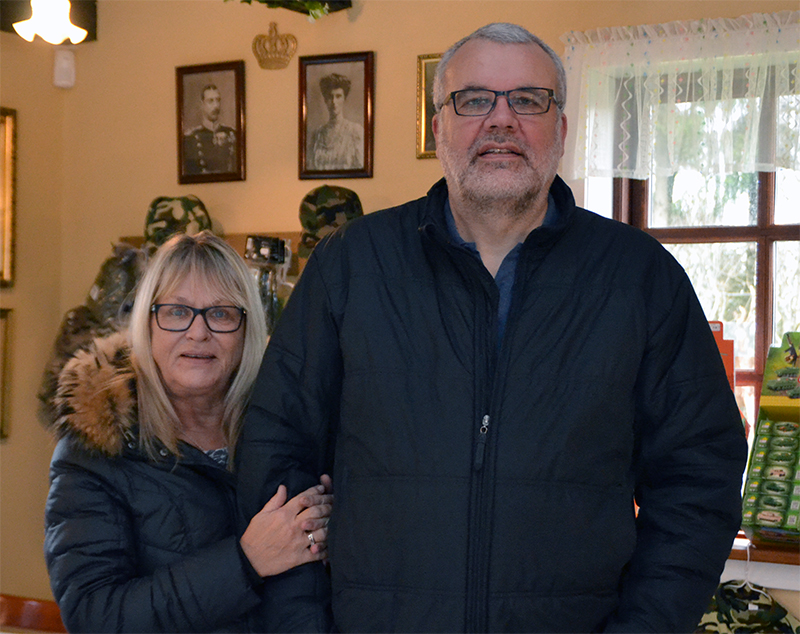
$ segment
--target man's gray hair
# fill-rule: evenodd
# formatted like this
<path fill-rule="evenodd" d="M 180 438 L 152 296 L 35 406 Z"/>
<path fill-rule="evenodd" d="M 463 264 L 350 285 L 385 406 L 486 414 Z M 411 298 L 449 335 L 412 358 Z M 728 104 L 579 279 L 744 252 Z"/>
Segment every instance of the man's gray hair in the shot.
<path fill-rule="evenodd" d="M 556 70 L 557 78 L 557 85 L 555 89 L 555 102 L 559 109 L 563 110 L 566 100 L 566 74 L 562 61 L 556 52 L 540 38 L 534 35 L 521 26 L 509 23 L 492 23 L 482 27 L 457 42 L 444 53 L 437 67 L 433 85 L 433 100 L 436 112 L 440 110 L 447 96 L 444 92 L 444 74 L 452 57 L 463 45 L 472 40 L 479 39 L 504 44 L 534 44 L 540 47 L 552 60 Z"/>

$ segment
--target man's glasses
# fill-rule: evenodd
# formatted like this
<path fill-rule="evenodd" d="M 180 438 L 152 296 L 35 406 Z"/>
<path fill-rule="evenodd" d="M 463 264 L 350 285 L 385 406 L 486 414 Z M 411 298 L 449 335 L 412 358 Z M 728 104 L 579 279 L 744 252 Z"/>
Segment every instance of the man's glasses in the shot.
<path fill-rule="evenodd" d="M 197 315 L 201 315 L 209 330 L 216 333 L 228 333 L 235 332 L 240 328 L 246 312 L 244 308 L 233 306 L 212 306 L 204 308 L 199 308 L 178 304 L 152 304 L 151 311 L 155 316 L 157 325 L 163 330 L 173 332 L 182 332 L 189 329 Z"/>
<path fill-rule="evenodd" d="M 549 111 L 551 102 L 556 102 L 553 88 L 527 87 L 506 91 L 497 91 L 486 89 L 465 89 L 451 92 L 442 105 L 443 108 L 448 102 L 452 101 L 455 113 L 460 116 L 486 116 L 495 108 L 498 97 L 505 96 L 511 109 L 518 115 L 532 115 L 543 114 Z"/>

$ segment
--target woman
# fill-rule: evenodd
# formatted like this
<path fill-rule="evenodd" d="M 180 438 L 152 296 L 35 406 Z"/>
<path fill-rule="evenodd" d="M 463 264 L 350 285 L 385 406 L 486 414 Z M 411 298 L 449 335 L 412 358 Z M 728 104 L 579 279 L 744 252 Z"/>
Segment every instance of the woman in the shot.
<path fill-rule="evenodd" d="M 329 115 L 329 120 L 312 134 L 309 170 L 339 170 L 362 169 L 364 165 L 364 131 L 362 126 L 345 118 L 344 111 L 345 102 L 350 93 L 351 82 L 348 77 L 336 73 L 322 77 L 320 81 L 320 90 Z"/>
<path fill-rule="evenodd" d="M 46 508 L 45 552 L 52 588 L 69 631 L 134 632 L 246 631 L 248 611 L 258 604 L 261 579 L 307 562 L 325 559 L 326 527 L 333 497 L 326 492 L 330 479 L 288 501 L 284 486 L 251 521 L 240 541 L 235 536 L 235 502 L 229 450 L 235 446 L 240 422 L 266 343 L 266 327 L 255 280 L 237 253 L 220 239 L 204 231 L 194 236 L 179 234 L 160 247 L 141 281 L 131 316 L 129 335 L 118 333 L 96 342 L 68 362 L 58 380 L 56 433 L 60 437 L 51 462 L 51 485 Z"/>

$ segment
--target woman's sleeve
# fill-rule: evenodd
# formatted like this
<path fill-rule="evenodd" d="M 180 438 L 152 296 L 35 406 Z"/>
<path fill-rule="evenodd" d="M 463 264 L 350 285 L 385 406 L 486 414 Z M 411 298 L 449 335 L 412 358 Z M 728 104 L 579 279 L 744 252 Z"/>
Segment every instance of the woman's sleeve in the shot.
<path fill-rule="evenodd" d="M 53 592 L 67 630 L 83 632 L 197 632 L 213 630 L 235 622 L 260 600 L 240 556 L 234 535 L 143 576 L 137 568 L 137 539 L 134 533 L 131 511 L 103 473 L 102 458 L 77 455 L 65 438 L 58 444 L 51 466 L 51 484 L 45 511 L 45 556 Z"/>

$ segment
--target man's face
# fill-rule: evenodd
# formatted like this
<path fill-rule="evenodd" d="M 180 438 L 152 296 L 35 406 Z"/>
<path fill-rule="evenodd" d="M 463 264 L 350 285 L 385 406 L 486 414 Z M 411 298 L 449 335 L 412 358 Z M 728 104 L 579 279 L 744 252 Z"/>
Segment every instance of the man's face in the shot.
<path fill-rule="evenodd" d="M 207 89 L 203 94 L 202 102 L 201 106 L 205 117 L 212 122 L 216 122 L 219 117 L 221 104 L 221 97 L 219 91 L 215 89 Z"/>
<path fill-rule="evenodd" d="M 477 202 L 504 200 L 523 202 L 533 199 L 543 189 L 547 190 L 555 176 L 563 151 L 566 132 L 566 118 L 552 102 L 547 113 L 536 115 L 518 115 L 511 110 L 505 97 L 498 97 L 495 107 L 488 115 L 475 117 L 457 116 L 450 101 L 433 119 L 433 130 L 437 145 L 437 153 L 451 192 Z M 472 40 L 461 47 L 452 57 L 443 77 L 444 94 L 467 88 L 481 88 L 502 91 L 526 87 L 556 88 L 557 74 L 551 59 L 542 49 L 534 44 L 502 44 L 484 40 Z"/>
<path fill-rule="evenodd" d="M 325 95 L 325 101 L 331 117 L 342 115 L 345 99 L 344 89 L 340 88 L 334 88 L 330 93 Z"/>

